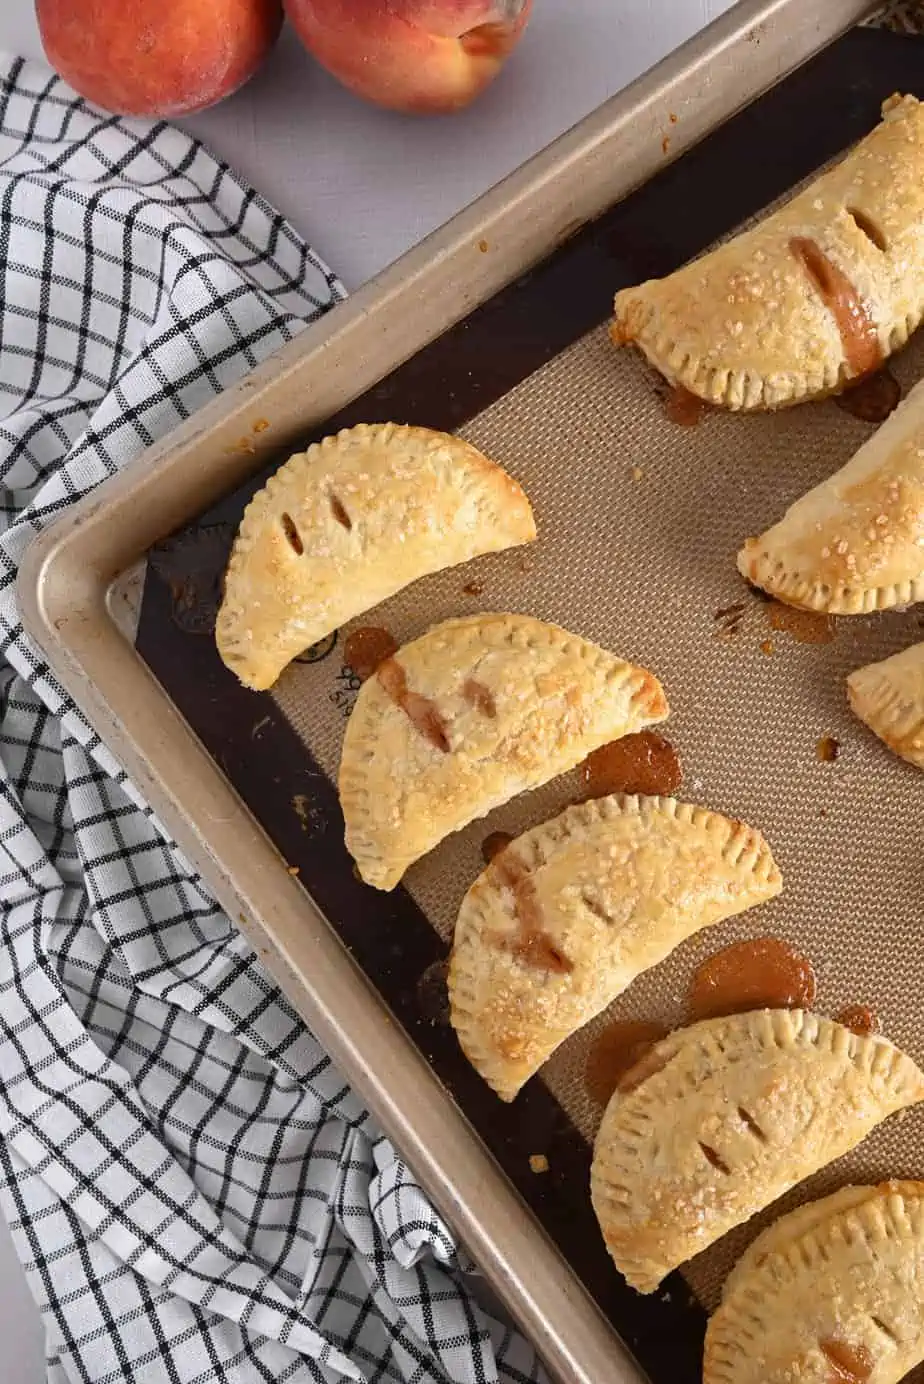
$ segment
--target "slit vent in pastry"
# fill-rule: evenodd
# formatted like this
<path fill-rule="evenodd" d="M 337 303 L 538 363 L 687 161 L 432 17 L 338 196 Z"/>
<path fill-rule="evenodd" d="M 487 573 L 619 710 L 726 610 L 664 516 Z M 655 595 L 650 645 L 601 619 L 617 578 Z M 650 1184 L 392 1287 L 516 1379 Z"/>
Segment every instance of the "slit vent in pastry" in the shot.
<path fill-rule="evenodd" d="M 533 541 L 537 534 L 530 505 L 520 486 L 498 465 L 459 438 L 418 427 L 378 424 L 347 429 L 290 458 L 247 506 L 231 555 L 215 633 L 220 657 L 247 687 L 268 689 L 294 656 L 420 577 L 486 553 Z"/>

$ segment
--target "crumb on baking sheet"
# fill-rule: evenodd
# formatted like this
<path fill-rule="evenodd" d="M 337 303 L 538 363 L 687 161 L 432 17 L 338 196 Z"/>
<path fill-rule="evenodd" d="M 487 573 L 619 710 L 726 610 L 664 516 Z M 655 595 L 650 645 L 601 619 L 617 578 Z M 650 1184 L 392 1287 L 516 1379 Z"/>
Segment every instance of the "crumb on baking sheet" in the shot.
<path fill-rule="evenodd" d="M 549 1161 L 546 1155 L 542 1154 L 532 1154 L 529 1158 L 529 1163 L 531 1171 L 535 1174 L 541 1174 L 549 1171 Z"/>
<path fill-rule="evenodd" d="M 833 762 L 838 758 L 840 751 L 840 743 L 836 738 L 829 735 L 824 735 L 817 740 L 816 751 L 817 759 L 821 762 L 829 763 Z"/>
<path fill-rule="evenodd" d="M 252 426 L 252 432 L 259 434 L 270 428 L 270 421 L 264 418 L 260 418 L 255 421 Z"/>
<path fill-rule="evenodd" d="M 760 644 L 760 652 L 766 656 L 771 656 L 775 650 L 775 646 L 773 640 L 769 639 L 764 639 Z"/>
<path fill-rule="evenodd" d="M 632 472 L 631 472 L 633 480 L 637 482 L 642 480 L 645 472 L 641 466 L 636 465 L 632 467 Z"/>

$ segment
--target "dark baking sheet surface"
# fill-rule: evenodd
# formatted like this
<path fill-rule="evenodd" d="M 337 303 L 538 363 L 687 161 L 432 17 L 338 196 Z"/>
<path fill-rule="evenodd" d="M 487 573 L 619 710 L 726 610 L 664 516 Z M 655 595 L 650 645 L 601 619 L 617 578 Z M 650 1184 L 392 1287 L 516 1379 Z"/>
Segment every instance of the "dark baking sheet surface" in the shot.
<path fill-rule="evenodd" d="M 467 1065 L 451 1032 L 434 1009 L 434 990 L 418 979 L 446 955 L 443 943 L 408 893 L 379 894 L 358 883 L 344 847 L 336 788 L 318 769 L 270 696 L 245 691 L 219 661 L 211 636 L 223 566 L 242 510 L 271 467 L 151 553 L 137 640 L 138 650 L 318 904 L 634 1353 L 655 1384 L 698 1382 L 705 1313 L 677 1273 L 654 1296 L 642 1298 L 626 1287 L 605 1253 L 588 1196 L 590 1149 L 548 1090 L 533 1080 L 511 1108 L 500 1103 Z M 403 421 L 454 431 L 609 316 L 615 289 L 671 271 L 768 204 L 860 137 L 878 121 L 881 101 L 898 89 L 924 97 L 922 40 L 860 29 L 852 31 L 635 193 L 371 390 L 304 438 L 304 444 L 359 421 Z M 307 823 L 291 812 L 291 799 L 308 789 L 313 807 Z M 548 1156 L 551 1171 L 538 1177 L 529 1168 L 529 1155 L 537 1151 Z M 314 655 L 343 662 L 336 639 Z"/>

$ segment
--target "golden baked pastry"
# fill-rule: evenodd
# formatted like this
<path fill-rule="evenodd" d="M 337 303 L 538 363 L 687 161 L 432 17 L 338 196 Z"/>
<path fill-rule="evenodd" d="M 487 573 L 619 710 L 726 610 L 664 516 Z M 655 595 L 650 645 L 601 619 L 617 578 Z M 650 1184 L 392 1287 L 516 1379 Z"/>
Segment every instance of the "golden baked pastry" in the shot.
<path fill-rule="evenodd" d="M 874 1187 L 849 1187 L 786 1215 L 760 1235 L 736 1266 L 726 1285 L 722 1302 L 707 1328 L 703 1384 L 895 1384 L 924 1359 L 924 1317 L 921 1286 L 924 1281 L 924 1182 L 893 1182 Z"/>
<path fill-rule="evenodd" d="M 524 615 L 484 614 L 444 622 L 397 652 L 362 686 L 346 729 L 339 780 L 347 844 L 365 881 L 387 891 L 395 886 L 408 866 L 448 835 L 511 798 L 570 769 L 600 745 L 664 719 L 669 711 L 662 687 L 653 675 L 558 627 Z"/>
<path fill-rule="evenodd" d="M 671 1271 L 813 1173 L 854 1147 L 889 1114 L 924 1099 L 924 1075 L 907 1056 L 882 1036 L 859 1036 L 836 1022 L 799 1010 L 764 1010 L 702 1022 L 668 1036 L 623 1078 L 608 1106 L 596 1139 L 592 1169 L 592 1199 L 611 1257 L 630 1284 L 641 1292 L 652 1292 Z"/>
<path fill-rule="evenodd" d="M 849 701 L 854 712 L 894 752 L 919 768 L 924 769 L 924 643 L 919 643 L 883 661 L 859 668 L 848 676 L 847 683 Z"/>
<path fill-rule="evenodd" d="M 636 344 L 667 380 L 712 403 L 736 410 L 773 409 L 834 392 L 873 370 L 904 343 L 924 318 L 924 105 L 910 95 L 885 102 L 882 123 L 832 169 L 757 226 L 664 279 L 649 281 L 616 294 L 613 341 Z"/>
<path fill-rule="evenodd" d="M 484 554 L 532 541 L 537 536 L 531 508 L 523 490 L 504 470 L 461 439 L 421 427 L 375 424 L 345 430 L 292 457 L 251 501 L 244 514 L 227 569 L 224 598 L 217 618 L 216 639 L 221 658 L 246 686 L 256 689 L 269 688 L 297 654 L 422 576 Z"/>
<path fill-rule="evenodd" d="M 775 896 L 783 888 L 780 872 L 762 835 L 742 823 L 671 798 L 625 796 L 620 794 L 570 807 L 558 817 L 523 834 L 497 856 L 470 889 L 460 908 L 449 972 L 451 1018 L 466 1056 L 502 1099 L 511 1100 L 560 1043 L 607 1007 L 640 973 L 664 959 L 677 945 L 695 932 Z"/>
<path fill-rule="evenodd" d="M 738 557 L 738 568 L 745 577 L 782 601 L 792 605 L 833 614 L 857 614 L 912 603 L 924 599 L 924 385 L 923 381 L 845 466 L 794 503 L 780 521 L 758 538 L 748 540 Z"/>

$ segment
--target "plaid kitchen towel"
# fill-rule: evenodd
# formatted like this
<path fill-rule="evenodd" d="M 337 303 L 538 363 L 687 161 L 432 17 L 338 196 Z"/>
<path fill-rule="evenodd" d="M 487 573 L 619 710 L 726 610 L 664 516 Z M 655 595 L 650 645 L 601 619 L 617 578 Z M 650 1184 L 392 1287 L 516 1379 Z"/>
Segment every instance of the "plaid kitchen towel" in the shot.
<path fill-rule="evenodd" d="M 345 1380 L 410 1384 L 537 1384 L 545 1378 L 531 1346 L 471 1297 L 454 1237 L 395 1153 L 23 634 L 13 589 L 18 565 L 32 534 L 328 309 L 343 293 L 338 282 L 280 216 L 196 143 L 167 125 L 119 120 L 96 111 L 38 65 L 0 61 L 0 1036 L 0 1199 L 45 1324 L 52 1384 L 303 1384 Z"/>

